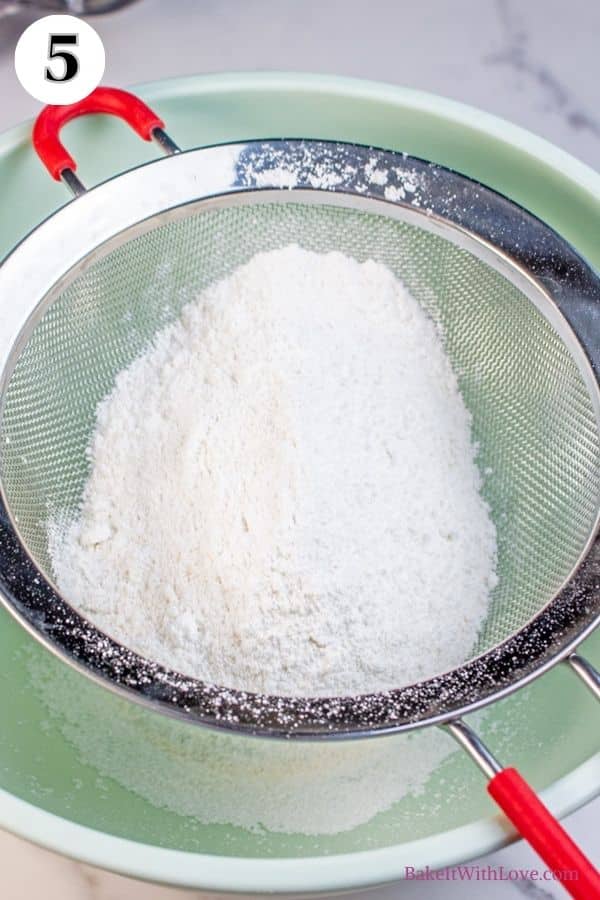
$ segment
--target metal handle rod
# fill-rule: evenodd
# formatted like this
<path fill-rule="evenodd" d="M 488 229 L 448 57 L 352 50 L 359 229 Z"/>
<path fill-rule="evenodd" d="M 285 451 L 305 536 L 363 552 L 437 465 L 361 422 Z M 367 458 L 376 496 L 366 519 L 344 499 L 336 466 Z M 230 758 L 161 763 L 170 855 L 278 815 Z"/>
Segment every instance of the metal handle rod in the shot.
<path fill-rule="evenodd" d="M 489 779 L 487 787 L 488 792 L 515 827 L 518 833 L 527 840 L 553 873 L 568 872 L 577 876 L 573 881 L 566 881 L 562 884 L 575 900 L 600 900 L 600 873 L 570 837 L 557 820 L 515 768 L 503 768 L 474 731 L 461 720 L 452 720 L 444 726 L 454 738 L 469 754 Z"/>
<path fill-rule="evenodd" d="M 83 195 L 88 190 L 72 169 L 66 168 L 60 172 L 60 179 L 69 189 L 75 197 Z M 163 151 L 167 155 L 173 155 L 182 151 L 178 146 L 162 128 L 157 127 L 153 129 L 152 134 L 153 139 Z"/>
<path fill-rule="evenodd" d="M 592 665 L 588 660 L 576 653 L 572 653 L 566 661 L 573 671 L 577 674 L 600 702 L 600 674 Z"/>
<path fill-rule="evenodd" d="M 152 138 L 160 147 L 166 155 L 173 155 L 181 152 L 179 147 L 164 130 L 162 127 L 155 127 L 152 131 Z"/>
<path fill-rule="evenodd" d="M 470 756 L 483 772 L 487 778 L 491 779 L 497 774 L 502 771 L 502 766 L 475 732 L 463 720 L 454 720 L 449 722 L 445 726 L 446 730 L 450 733 L 463 749 L 467 751 Z"/>
<path fill-rule="evenodd" d="M 60 180 L 68 187 L 72 194 L 76 197 L 80 196 L 86 193 L 87 189 L 72 169 L 66 168 L 60 172 Z"/>

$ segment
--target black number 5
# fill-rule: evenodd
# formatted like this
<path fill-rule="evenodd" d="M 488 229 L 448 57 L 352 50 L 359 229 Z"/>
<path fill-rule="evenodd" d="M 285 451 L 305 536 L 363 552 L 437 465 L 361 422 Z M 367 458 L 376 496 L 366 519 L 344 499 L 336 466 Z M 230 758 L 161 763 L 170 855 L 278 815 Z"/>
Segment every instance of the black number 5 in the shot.
<path fill-rule="evenodd" d="M 72 52 L 57 50 L 54 48 L 59 45 L 78 45 L 78 34 L 51 34 L 49 38 L 49 47 L 48 60 L 59 58 L 64 61 L 64 70 L 61 76 L 56 76 L 48 66 L 45 70 L 45 79 L 54 82 L 66 82 L 72 80 L 77 74 L 79 70 L 79 60 Z"/>

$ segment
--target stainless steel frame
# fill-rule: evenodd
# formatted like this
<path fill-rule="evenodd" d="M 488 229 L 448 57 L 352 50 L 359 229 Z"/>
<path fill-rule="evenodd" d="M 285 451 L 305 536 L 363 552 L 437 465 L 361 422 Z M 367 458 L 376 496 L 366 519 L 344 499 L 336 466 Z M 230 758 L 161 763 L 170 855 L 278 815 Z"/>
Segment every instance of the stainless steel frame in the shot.
<path fill-rule="evenodd" d="M 2 399 L 16 359 L 40 316 L 74 278 L 121 243 L 156 226 L 203 208 L 251 202 L 319 202 L 385 213 L 438 234 L 490 264 L 531 299 L 568 346 L 586 382 L 600 422 L 600 279 L 572 247 L 543 223 L 507 199 L 461 175 L 417 159 L 361 146 L 313 141 L 261 141 L 180 152 L 121 175 L 84 194 L 54 214 L 19 245 L 0 268 L 0 395 Z M 2 494 L 0 501 L 0 598 L 10 612 L 38 639 L 63 660 L 107 687 L 153 708 L 210 727 L 278 737 L 361 737 L 445 723 L 464 747 L 473 742 L 456 718 L 513 692 L 565 658 L 584 677 L 583 668 L 574 664 L 573 650 L 600 622 L 600 539 L 597 526 L 572 576 L 550 603 L 520 631 L 494 649 L 452 671 L 412 686 L 358 697 L 302 698 L 263 696 L 202 683 L 143 658 L 101 633 L 64 601 L 28 555 Z M 389 174 L 385 188 L 366 175 L 374 162 Z M 418 195 L 403 192 L 403 177 L 417 175 L 421 186 Z M 480 764 L 493 772 L 493 763 L 479 747 Z M 281 170 L 296 173 L 288 185 L 281 187 Z M 322 186 L 315 186 L 313 163 L 318 160 Z M 592 686 L 588 669 L 584 678 Z"/>

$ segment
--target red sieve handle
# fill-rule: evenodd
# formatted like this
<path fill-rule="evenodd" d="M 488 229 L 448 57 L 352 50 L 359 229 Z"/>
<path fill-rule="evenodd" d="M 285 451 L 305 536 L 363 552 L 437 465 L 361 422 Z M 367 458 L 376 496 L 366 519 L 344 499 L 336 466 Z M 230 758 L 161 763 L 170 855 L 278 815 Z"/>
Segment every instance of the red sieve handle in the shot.
<path fill-rule="evenodd" d="M 164 122 L 141 100 L 129 92 L 120 89 L 105 87 L 98 87 L 82 100 L 73 104 L 61 106 L 46 106 L 37 117 L 33 130 L 33 145 L 43 163 L 54 179 L 60 180 L 62 172 L 68 169 L 75 171 L 76 163 L 59 139 L 60 128 L 71 120 L 86 115 L 100 113 L 114 115 L 126 121 L 137 134 L 145 140 L 151 140 L 153 131 L 157 128 L 164 129 Z"/>
<path fill-rule="evenodd" d="M 495 775 L 488 783 L 488 791 L 520 833 L 539 855 L 552 872 L 556 873 L 566 891 L 577 900 L 600 900 L 600 873 L 577 846 L 516 769 L 506 768 Z"/>

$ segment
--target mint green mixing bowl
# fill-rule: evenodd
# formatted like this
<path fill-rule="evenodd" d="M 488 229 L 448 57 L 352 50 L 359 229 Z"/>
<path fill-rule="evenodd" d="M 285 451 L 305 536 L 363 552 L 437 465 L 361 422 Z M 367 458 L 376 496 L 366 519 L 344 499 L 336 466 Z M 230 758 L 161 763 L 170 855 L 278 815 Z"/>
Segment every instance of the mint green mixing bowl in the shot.
<path fill-rule="evenodd" d="M 251 893 L 329 891 L 361 887 L 402 878 L 405 866 L 444 866 L 483 854 L 511 840 L 514 835 L 495 813 L 478 771 L 463 754 L 454 753 L 440 765 L 419 797 L 406 799 L 355 829 L 318 837 L 199 823 L 196 819 L 151 804 L 135 773 L 139 765 L 168 791 L 170 778 L 176 791 L 178 749 L 198 739 L 195 728 L 137 707 L 95 685 L 54 658 L 0 608 L 0 826 L 75 858 L 133 876 L 187 887 Z M 553 226 L 594 265 L 600 268 L 600 177 L 565 153 L 515 126 L 445 99 L 385 85 L 321 76 L 264 73 L 193 77 L 148 85 L 138 91 L 165 119 L 169 133 L 183 147 L 260 137 L 299 136 L 346 140 L 403 150 L 457 169 L 511 197 Z M 557 815 L 567 814 L 600 790 L 600 717 L 591 696 L 572 674 L 560 667 L 479 717 L 481 734 L 504 762 L 518 765 Z M 28 123 L 0 137 L 0 172 L 3 204 L 0 231 L 0 255 L 6 253 L 27 232 L 68 198 L 64 187 L 51 181 L 30 148 Z M 154 149 L 143 144 L 120 123 L 106 117 L 81 120 L 68 126 L 68 146 L 79 161 L 82 180 L 89 185 L 153 157 Z M 600 632 L 588 640 L 583 649 L 592 662 L 600 665 Z"/>

